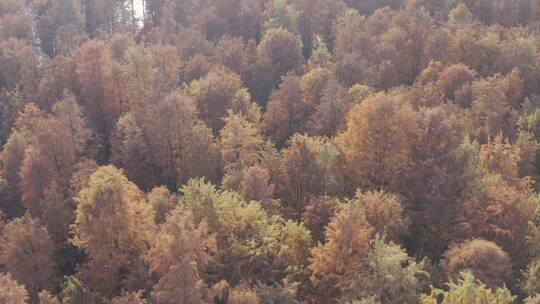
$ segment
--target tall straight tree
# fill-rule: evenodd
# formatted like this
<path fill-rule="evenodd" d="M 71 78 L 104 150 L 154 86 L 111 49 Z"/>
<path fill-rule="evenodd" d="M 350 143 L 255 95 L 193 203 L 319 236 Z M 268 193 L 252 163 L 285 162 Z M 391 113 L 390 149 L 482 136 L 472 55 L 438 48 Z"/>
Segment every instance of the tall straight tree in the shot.
<path fill-rule="evenodd" d="M 88 254 L 88 259 L 81 268 L 79 276 L 97 291 L 110 296 L 122 286 L 122 273 L 133 269 L 140 257 L 147 252 L 150 247 L 151 232 L 154 228 L 154 212 L 138 188 L 123 175 L 122 171 L 112 166 L 106 166 L 99 169 L 91 175 L 87 186 L 80 191 L 76 198 L 77 209 L 75 222 L 72 226 L 72 243 Z"/>

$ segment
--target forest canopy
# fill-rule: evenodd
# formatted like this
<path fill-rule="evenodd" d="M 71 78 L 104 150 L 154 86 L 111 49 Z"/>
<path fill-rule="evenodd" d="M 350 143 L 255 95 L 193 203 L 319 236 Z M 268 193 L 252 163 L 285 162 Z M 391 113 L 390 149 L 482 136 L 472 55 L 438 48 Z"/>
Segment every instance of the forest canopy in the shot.
<path fill-rule="evenodd" d="M 0 303 L 13 304 L 433 304 L 540 304 L 540 0 L 0 0 Z"/>

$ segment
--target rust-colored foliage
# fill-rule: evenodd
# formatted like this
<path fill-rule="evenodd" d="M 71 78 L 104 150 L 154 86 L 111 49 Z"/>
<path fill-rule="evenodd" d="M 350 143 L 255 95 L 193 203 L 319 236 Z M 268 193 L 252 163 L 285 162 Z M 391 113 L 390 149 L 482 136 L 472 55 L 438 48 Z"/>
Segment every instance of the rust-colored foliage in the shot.
<path fill-rule="evenodd" d="M 524 250 L 525 238 L 529 230 L 529 220 L 532 219 L 533 204 L 524 193 L 517 189 L 507 185 L 501 181 L 484 181 L 485 184 L 479 186 L 480 188 L 471 193 L 468 198 L 464 201 L 458 227 L 459 235 L 468 238 L 476 237 L 495 242 L 511 255 L 515 264 L 522 263 L 525 254 Z"/>
<path fill-rule="evenodd" d="M 328 301 L 341 294 L 344 289 L 348 287 L 351 282 L 352 278 L 362 270 L 362 265 L 358 262 L 367 257 L 371 238 L 375 232 L 373 228 L 367 219 L 365 210 L 359 201 L 353 201 L 341 206 L 339 210 L 328 225 L 325 232 L 325 243 L 319 245 L 312 250 L 312 257 L 310 268 L 312 270 L 311 281 L 313 285 L 317 288 L 316 292 L 321 299 Z"/>
<path fill-rule="evenodd" d="M 348 115 L 346 129 L 337 138 L 337 142 L 342 151 L 346 161 L 346 169 L 355 178 L 356 184 L 373 189 L 396 189 L 400 182 L 400 175 L 405 173 L 413 163 L 412 149 L 416 142 L 418 134 L 419 115 L 407 104 L 400 100 L 399 92 L 389 94 L 377 93 L 367 98 L 360 104 L 354 107 Z"/>
<path fill-rule="evenodd" d="M 444 253 L 445 258 L 442 264 L 447 276 L 454 281 L 458 279 L 461 271 L 468 270 L 478 279 L 484 283 L 490 288 L 494 289 L 509 281 L 511 274 L 511 260 L 507 253 L 494 243 L 479 239 L 474 239 L 451 245 L 449 249 Z"/>
<path fill-rule="evenodd" d="M 57 278 L 57 267 L 55 261 L 55 245 L 50 236 L 46 228 L 39 224 L 37 220 L 26 215 L 21 218 L 14 219 L 3 228 L 0 240 L 0 262 L 12 276 L 16 280 L 25 286 L 31 300 L 37 299 L 39 292 L 44 289 L 52 289 L 55 285 Z"/>
<path fill-rule="evenodd" d="M 215 304 L 238 303 L 330 304 L 339 303 L 505 304 L 538 302 L 540 289 L 540 195 L 540 155 L 540 0 L 0 0 L 0 269 L 0 304 L 174 303 Z"/>
<path fill-rule="evenodd" d="M 152 232 L 154 228 L 154 212 L 138 188 L 125 177 L 120 170 L 112 166 L 104 166 L 91 174 L 88 184 L 78 194 L 75 200 L 77 206 L 75 222 L 71 227 L 72 238 L 70 242 L 88 254 L 89 258 L 80 271 L 83 278 L 105 294 L 112 294 L 120 283 L 121 271 L 129 271 L 143 254 L 148 251 Z"/>
<path fill-rule="evenodd" d="M 18 282 L 13 279 L 9 273 L 2 273 L 0 276 L 0 300 L 5 303 L 22 304 L 26 304 L 28 300 L 28 294 L 24 286 L 19 284 Z"/>
<path fill-rule="evenodd" d="M 78 85 L 80 92 L 80 102 L 85 107 L 87 116 L 93 127 L 98 131 L 100 135 L 107 139 L 112 129 L 122 110 L 121 104 L 116 90 L 113 72 L 114 72 L 114 63 L 112 60 L 110 51 L 105 43 L 101 41 L 90 41 L 80 47 L 76 51 L 76 70 Z"/>

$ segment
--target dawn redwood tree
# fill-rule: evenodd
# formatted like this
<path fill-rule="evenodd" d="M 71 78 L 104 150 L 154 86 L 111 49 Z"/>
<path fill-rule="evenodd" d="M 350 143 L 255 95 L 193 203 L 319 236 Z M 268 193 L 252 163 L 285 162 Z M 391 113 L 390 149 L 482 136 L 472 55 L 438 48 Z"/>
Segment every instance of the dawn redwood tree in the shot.
<path fill-rule="evenodd" d="M 224 36 L 217 42 L 215 50 L 214 59 L 215 62 L 224 66 L 230 69 L 234 72 L 239 75 L 243 74 L 247 68 L 248 60 L 248 56 L 245 43 L 242 39 L 238 37 L 234 37 Z"/>
<path fill-rule="evenodd" d="M 368 97 L 360 104 L 356 106 L 349 112 L 345 130 L 335 139 L 345 158 L 346 169 L 355 179 L 356 185 L 376 190 L 383 189 L 390 191 L 398 188 L 402 175 L 413 165 L 412 150 L 418 138 L 419 115 L 411 106 L 400 100 L 399 92 L 388 93 L 377 93 Z"/>
<path fill-rule="evenodd" d="M 408 256 L 404 249 L 394 243 L 385 241 L 384 239 L 377 236 L 372 242 L 370 250 L 367 257 L 363 262 L 365 265 L 363 272 L 357 275 L 350 287 L 350 296 L 356 299 L 369 298 L 377 301 L 382 304 L 401 303 L 411 303 L 418 302 L 423 285 L 427 280 L 429 276 L 422 268 L 422 264 L 418 264 L 415 260 Z"/>
<path fill-rule="evenodd" d="M 200 117 L 216 134 L 223 126 L 223 118 L 227 116 L 227 111 L 231 108 L 237 93 L 242 87 L 242 81 L 238 75 L 225 69 L 217 69 L 210 72 L 202 78 L 191 83 L 189 87 L 188 92 L 192 97 L 195 102 Z"/>
<path fill-rule="evenodd" d="M 238 172 L 248 167 L 254 166 L 261 160 L 265 142 L 265 140 L 257 126 L 247 120 L 245 116 L 241 114 L 228 113 L 230 114 L 224 119 L 225 123 L 224 127 L 220 130 L 220 138 L 223 168 L 226 173 Z"/>
<path fill-rule="evenodd" d="M 466 86 L 471 84 L 475 79 L 476 73 L 468 67 L 462 64 L 456 64 L 446 68 L 440 72 L 438 76 L 437 75 L 436 85 L 441 88 L 444 94 L 445 98 L 455 101 L 458 96 L 462 93 Z"/>
<path fill-rule="evenodd" d="M 122 72 L 125 79 L 125 88 L 128 101 L 129 104 L 134 106 L 144 101 L 142 100 L 153 91 L 157 70 L 153 65 L 153 60 L 151 50 L 138 46 L 127 48 L 124 54 L 123 59 L 126 61 L 122 67 Z M 174 61 L 172 63 L 174 66 Z"/>
<path fill-rule="evenodd" d="M 137 291 L 139 292 L 135 292 L 127 293 L 124 295 L 113 298 L 111 303 L 114 304 L 148 304 L 148 302 L 143 296 L 141 291 Z"/>
<path fill-rule="evenodd" d="M 159 186 L 153 188 L 147 195 L 148 202 L 153 208 L 155 212 L 155 223 L 159 225 L 163 223 L 171 210 L 172 210 L 176 207 L 178 203 L 177 196 L 169 191 L 166 186 Z"/>
<path fill-rule="evenodd" d="M 288 221 L 278 215 L 270 216 L 261 206 L 258 202 L 246 202 L 235 192 L 218 190 L 212 185 L 201 180 L 192 180 L 181 188 L 182 195 L 181 200 L 187 210 L 192 213 L 195 225 L 201 225 L 202 221 L 207 222 L 209 232 L 215 235 L 218 250 L 214 256 L 213 262 L 209 264 L 207 274 L 213 280 L 219 280 L 224 279 L 231 284 L 237 284 L 243 278 L 248 278 L 266 284 L 273 284 L 279 282 L 287 276 L 302 275 L 307 263 L 307 255 L 306 248 L 310 248 L 311 238 L 308 231 L 303 225 Z M 260 246 L 252 246 L 253 242 L 261 244 Z"/>
<path fill-rule="evenodd" d="M 112 142 L 112 162 L 125 169 L 127 176 L 142 188 L 148 190 L 160 185 L 165 185 L 171 190 L 175 190 L 190 178 L 204 176 L 212 180 L 216 178 L 219 171 L 220 156 L 218 146 L 210 130 L 198 117 L 196 106 L 193 99 L 181 91 L 173 91 L 164 98 L 144 105 L 129 112 L 120 118 L 115 129 Z"/>
<path fill-rule="evenodd" d="M 493 139 L 489 139 L 488 143 L 481 146 L 479 157 L 480 161 L 479 163 L 480 169 L 486 172 L 500 175 L 504 180 L 513 185 L 519 186 L 520 182 L 519 175 L 520 154 L 519 147 L 510 143 L 507 139 L 505 140 L 500 133 Z"/>
<path fill-rule="evenodd" d="M 54 295 L 49 292 L 45 290 L 43 290 L 38 294 L 39 300 L 39 304 L 60 304 L 60 302 Z"/>
<path fill-rule="evenodd" d="M 456 244 L 452 244 L 449 249 L 445 252 L 442 266 L 449 279 L 454 280 L 458 279 L 461 271 L 468 270 L 478 279 L 486 284 L 489 288 L 494 289 L 501 286 L 509 280 L 511 276 L 511 262 L 510 258 L 506 252 L 493 242 L 477 239 L 471 239 Z"/>
<path fill-rule="evenodd" d="M 69 134 L 68 139 L 71 143 L 72 148 L 77 157 L 83 155 L 87 146 L 91 136 L 93 135 L 83 111 L 72 93 L 65 91 L 64 94 L 64 98 L 53 105 L 52 110 L 53 116 Z"/>
<path fill-rule="evenodd" d="M 336 198 L 325 196 L 321 196 L 311 199 L 302 215 L 302 220 L 304 224 L 310 231 L 314 242 L 324 242 L 324 234 L 326 227 L 330 222 L 332 218 L 336 211 L 339 202 Z"/>
<path fill-rule="evenodd" d="M 278 88 L 272 92 L 266 111 L 263 118 L 262 127 L 266 135 L 274 141 L 278 147 L 283 146 L 288 139 L 296 133 L 303 133 L 305 128 L 305 124 L 309 118 L 309 106 L 302 101 L 303 94 L 302 90 L 301 77 L 289 74 L 281 79 L 282 81 Z"/>
<path fill-rule="evenodd" d="M 20 171 L 21 171 L 27 150 L 31 144 L 32 138 L 37 128 L 38 122 L 43 119 L 44 113 L 37 108 L 34 104 L 31 103 L 26 105 L 20 113 L 15 123 L 12 131 L 0 155 L 2 166 L 2 176 L 5 182 L 5 185 L 2 190 L 3 194 L 3 204 L 4 211 L 9 215 L 21 215 L 23 207 L 21 204 L 22 192 L 22 184 Z"/>
<path fill-rule="evenodd" d="M 312 256 L 311 263 L 309 267 L 312 272 L 310 280 L 316 290 L 315 292 L 319 298 L 325 301 L 330 301 L 339 297 L 350 285 L 356 275 L 362 271 L 363 267 L 358 261 L 361 261 L 367 257 L 370 246 L 370 242 L 375 232 L 371 224 L 368 222 L 364 208 L 358 201 L 352 201 L 339 206 L 339 210 L 332 218 L 325 231 L 325 243 L 320 244 L 312 249 Z"/>
<path fill-rule="evenodd" d="M 52 290 L 56 285 L 58 277 L 57 266 L 55 259 L 56 250 L 55 245 L 46 228 L 39 223 L 38 220 L 31 218 L 28 214 L 22 217 L 14 219 L 3 228 L 0 240 L 0 262 L 16 281 L 24 285 L 32 301 L 36 300 L 40 291 L 44 289 Z"/>
<path fill-rule="evenodd" d="M 190 263 L 194 262 L 200 274 L 210 262 L 214 253 L 217 249 L 215 236 L 208 232 L 208 228 L 206 222 L 200 222 L 197 227 L 193 222 L 193 218 L 189 213 L 183 212 L 179 206 L 168 215 L 165 222 L 160 226 L 159 231 L 152 241 L 152 245 L 145 258 L 150 265 L 150 270 L 159 276 L 164 276 L 173 266 L 182 264 L 186 260 Z"/>
<path fill-rule="evenodd" d="M 19 172 L 21 184 L 22 203 L 33 216 L 39 216 L 42 211 L 38 206 L 44 195 L 46 189 L 55 183 L 61 193 L 65 193 L 69 186 L 70 179 L 77 161 L 86 151 L 91 133 L 78 105 L 70 94 L 66 92 L 66 97 L 53 106 L 53 114 L 48 117 L 37 119 L 29 147 L 26 149 L 24 159 Z"/>
<path fill-rule="evenodd" d="M 262 39 L 257 48 L 257 52 L 258 56 L 267 60 L 271 65 L 275 74 L 276 80 L 290 72 L 294 72 L 298 70 L 303 62 L 302 49 L 302 44 L 299 38 L 285 28 L 270 28 L 264 32 Z"/>
<path fill-rule="evenodd" d="M 484 142 L 489 138 L 498 135 L 500 132 L 506 138 L 515 139 L 516 135 L 516 126 L 518 118 L 518 113 L 512 106 L 511 100 L 509 100 L 502 84 L 502 80 L 494 77 L 474 82 L 472 86 L 474 96 L 474 100 L 472 105 L 473 127 L 474 127 L 473 134 L 480 140 Z"/>
<path fill-rule="evenodd" d="M 0 273 L 0 300 L 5 303 L 16 304 L 27 304 L 29 299 L 28 294 L 24 286 L 15 281 L 9 273 Z"/>
<path fill-rule="evenodd" d="M 275 186 L 270 179 L 270 173 L 268 169 L 259 165 L 255 165 L 243 170 L 241 179 L 239 183 L 237 192 L 247 201 L 259 201 L 264 209 L 270 214 L 279 214 L 282 206 L 280 200 L 274 198 Z"/>
<path fill-rule="evenodd" d="M 197 228 L 188 212 L 185 215 L 179 206 L 167 216 L 165 223 L 161 225 L 157 236 L 152 240 L 152 244 L 146 258 L 150 266 L 150 271 L 159 277 L 159 281 L 153 288 L 152 297 L 157 301 L 174 301 L 181 299 L 182 303 L 199 303 L 205 287 L 201 278 L 204 270 L 212 260 L 212 256 L 217 249 L 215 237 L 209 233 L 205 222 L 200 222 Z M 177 285 L 178 280 L 182 283 Z"/>
<path fill-rule="evenodd" d="M 437 304 L 442 297 L 442 304 L 450 304 L 462 302 L 469 303 L 469 302 L 483 304 L 498 303 L 505 304 L 514 303 L 517 297 L 511 294 L 510 290 L 506 287 L 500 287 L 494 290 L 487 287 L 484 283 L 479 280 L 469 271 L 462 271 L 458 279 L 454 281 L 450 281 L 447 285 L 448 287 L 448 291 L 444 291 L 439 289 L 433 289 L 429 295 L 425 294 L 421 296 L 421 304 Z"/>
<path fill-rule="evenodd" d="M 183 304 L 192 304 L 201 303 L 203 299 L 203 294 L 206 293 L 205 286 L 201 284 L 199 276 L 196 269 L 196 263 L 185 259 L 182 263 L 173 265 L 169 271 L 165 274 L 153 288 L 152 295 L 153 300 L 159 303 L 169 303 L 174 301 L 178 301 Z"/>
<path fill-rule="evenodd" d="M 21 184 L 19 171 L 24 159 L 25 151 L 29 141 L 27 137 L 18 132 L 12 132 L 1 153 L 0 158 L 2 165 L 2 179 L 4 184 L 2 188 L 2 211 L 11 216 L 15 216 L 23 212 L 23 207 L 21 203 Z"/>
<path fill-rule="evenodd" d="M 315 107 L 314 112 L 311 116 L 307 124 L 307 131 L 311 134 L 315 135 L 333 137 L 345 128 L 347 113 L 357 104 L 361 102 L 365 98 L 373 93 L 373 88 L 363 85 L 355 85 L 349 88 L 346 88 L 340 85 L 334 80 L 329 80 L 319 104 Z"/>
<path fill-rule="evenodd" d="M 77 83 L 80 91 L 78 98 L 80 103 L 85 107 L 86 114 L 91 125 L 96 131 L 102 140 L 105 147 L 116 122 L 120 115 L 122 108 L 115 83 L 114 72 L 114 62 L 109 48 L 104 42 L 93 40 L 82 45 L 75 51 Z M 109 153 L 105 148 L 104 157 Z"/>
<path fill-rule="evenodd" d="M 300 218 L 307 204 L 311 198 L 321 195 L 339 195 L 343 193 L 344 181 L 343 174 L 338 165 L 340 161 L 340 155 L 336 147 L 332 141 L 326 138 L 316 137 L 312 137 L 296 134 L 289 141 L 289 146 L 282 150 L 280 167 L 281 173 L 281 182 L 279 183 L 278 196 L 284 202 L 285 206 L 294 218 Z"/>
<path fill-rule="evenodd" d="M 524 261 L 526 252 L 524 252 L 525 244 L 525 239 L 529 230 L 529 222 L 532 218 L 533 214 L 532 210 L 533 206 L 529 197 L 522 191 L 506 184 L 497 177 L 488 175 L 479 181 L 479 185 L 468 194 L 464 201 L 458 217 L 458 225 L 456 228 L 456 236 L 461 239 L 476 238 L 482 238 L 493 242 L 500 246 L 511 256 L 513 263 L 520 266 Z"/>
<path fill-rule="evenodd" d="M 87 254 L 88 258 L 82 266 L 78 275 L 92 287 L 104 294 L 110 295 L 121 286 L 121 272 L 130 270 L 138 260 L 142 256 L 149 250 L 150 246 L 151 233 L 154 228 L 154 212 L 139 189 L 123 175 L 122 171 L 112 166 L 105 166 L 100 168 L 91 175 L 87 186 L 80 191 L 75 199 L 77 207 L 75 222 L 71 227 L 72 243 Z"/>
<path fill-rule="evenodd" d="M 364 192 L 366 193 L 357 192 L 356 196 L 352 199 L 358 204 L 361 205 L 364 210 L 366 216 L 366 220 L 371 224 L 377 234 L 392 242 L 399 243 L 399 237 L 407 234 L 409 221 L 404 214 L 404 208 L 400 200 L 394 195 L 386 193 L 383 191 L 379 191 L 375 192 Z"/>

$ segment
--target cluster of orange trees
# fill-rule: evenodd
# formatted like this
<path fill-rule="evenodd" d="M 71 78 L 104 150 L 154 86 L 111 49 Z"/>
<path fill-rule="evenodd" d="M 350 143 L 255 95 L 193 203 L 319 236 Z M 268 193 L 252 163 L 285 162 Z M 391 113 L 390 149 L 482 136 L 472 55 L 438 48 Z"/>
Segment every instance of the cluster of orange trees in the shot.
<path fill-rule="evenodd" d="M 540 303 L 540 12 L 539 0 L 143 0 L 0 0 L 0 303 L 34 304 L 328 304 L 483 304 Z"/>

